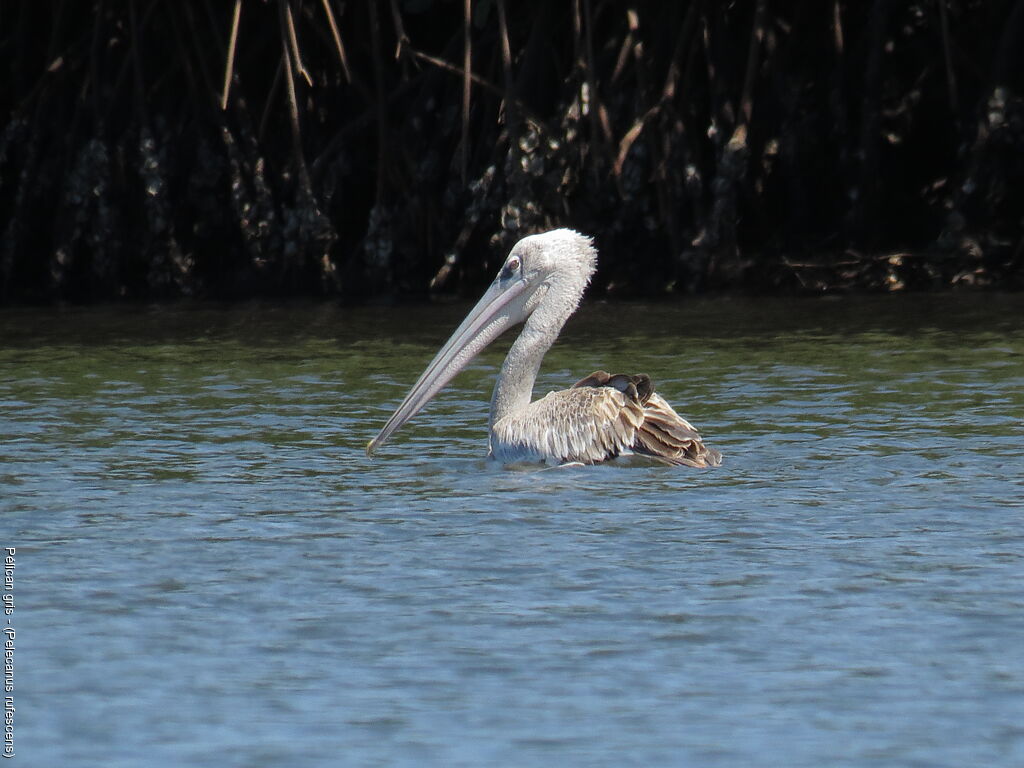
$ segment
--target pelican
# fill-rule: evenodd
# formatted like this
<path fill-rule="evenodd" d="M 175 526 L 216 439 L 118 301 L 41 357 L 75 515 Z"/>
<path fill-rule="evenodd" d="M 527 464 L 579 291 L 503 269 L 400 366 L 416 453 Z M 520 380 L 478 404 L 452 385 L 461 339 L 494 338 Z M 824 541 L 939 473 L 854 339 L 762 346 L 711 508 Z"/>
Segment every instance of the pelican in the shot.
<path fill-rule="evenodd" d="M 594 372 L 568 389 L 550 393 L 536 401 L 530 401 L 542 359 L 577 306 L 595 270 L 597 255 L 591 238 L 566 228 L 524 237 L 511 250 L 494 282 L 437 354 L 377 436 L 366 445 L 368 456 L 420 410 L 491 342 L 514 325 L 525 324 L 503 363 L 489 406 L 489 455 L 502 463 L 541 462 L 550 465 L 599 463 L 629 454 L 646 456 L 667 464 L 696 467 L 719 466 L 722 454 L 704 444 L 696 429 L 655 392 L 649 376 Z"/>

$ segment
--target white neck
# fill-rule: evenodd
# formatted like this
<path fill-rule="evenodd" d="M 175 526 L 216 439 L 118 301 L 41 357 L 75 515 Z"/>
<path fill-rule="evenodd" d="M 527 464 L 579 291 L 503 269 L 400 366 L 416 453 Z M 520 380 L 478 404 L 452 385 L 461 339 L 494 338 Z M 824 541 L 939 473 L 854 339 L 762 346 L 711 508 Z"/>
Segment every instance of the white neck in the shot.
<path fill-rule="evenodd" d="M 554 342 L 558 332 L 551 334 L 531 329 L 529 320 L 523 331 L 513 344 L 503 364 L 492 395 L 490 410 L 489 427 L 509 414 L 527 406 L 531 402 L 533 389 L 543 357 Z"/>
<path fill-rule="evenodd" d="M 585 288 L 589 274 L 579 279 L 563 280 L 549 286 L 546 292 L 525 322 L 523 330 L 512 346 L 502 366 L 491 400 L 489 428 L 503 418 L 525 407 L 531 402 L 533 389 L 543 357 L 556 340 L 565 323 L 575 310 Z"/>

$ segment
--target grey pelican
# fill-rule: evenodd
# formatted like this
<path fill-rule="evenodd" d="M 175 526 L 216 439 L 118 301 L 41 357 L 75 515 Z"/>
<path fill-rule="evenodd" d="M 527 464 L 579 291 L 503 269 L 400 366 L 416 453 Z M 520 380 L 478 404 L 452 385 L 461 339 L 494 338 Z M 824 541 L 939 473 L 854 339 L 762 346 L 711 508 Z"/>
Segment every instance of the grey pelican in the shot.
<path fill-rule="evenodd" d="M 425 406 L 461 370 L 504 331 L 522 322 L 525 326 L 504 360 L 490 403 L 489 428 L 489 455 L 503 463 L 542 462 L 550 465 L 599 463 L 623 455 L 640 454 L 668 464 L 701 467 L 720 465 L 721 453 L 704 445 L 696 429 L 655 392 L 648 375 L 611 375 L 600 370 L 582 379 L 569 389 L 553 392 L 531 403 L 532 392 L 542 359 L 577 306 L 596 268 L 597 253 L 590 238 L 566 228 L 524 237 L 511 250 L 494 282 L 437 354 L 377 436 L 366 447 L 369 455 Z"/>

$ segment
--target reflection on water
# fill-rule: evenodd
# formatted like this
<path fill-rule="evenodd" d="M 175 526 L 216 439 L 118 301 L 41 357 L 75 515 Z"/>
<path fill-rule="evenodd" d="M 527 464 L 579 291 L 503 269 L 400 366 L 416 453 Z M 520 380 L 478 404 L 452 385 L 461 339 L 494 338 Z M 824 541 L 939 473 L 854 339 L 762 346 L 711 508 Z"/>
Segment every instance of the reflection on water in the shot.
<path fill-rule="evenodd" d="M 362 450 L 461 316 L 464 307 L 340 309 L 329 305 L 3 311 L 0 315 L 0 515 L 6 540 L 18 545 L 18 747 L 34 764 L 181 765 L 658 765 L 1015 765 L 1024 763 L 1024 616 L 1021 512 L 1024 493 L 1024 300 L 1000 295 L 792 301 L 721 299 L 674 305 L 587 305 L 546 360 L 537 393 L 564 386 L 594 369 L 644 371 L 727 459 L 718 471 L 621 466 L 510 472 L 486 462 L 486 406 L 504 345 L 487 353 L 370 461 Z"/>

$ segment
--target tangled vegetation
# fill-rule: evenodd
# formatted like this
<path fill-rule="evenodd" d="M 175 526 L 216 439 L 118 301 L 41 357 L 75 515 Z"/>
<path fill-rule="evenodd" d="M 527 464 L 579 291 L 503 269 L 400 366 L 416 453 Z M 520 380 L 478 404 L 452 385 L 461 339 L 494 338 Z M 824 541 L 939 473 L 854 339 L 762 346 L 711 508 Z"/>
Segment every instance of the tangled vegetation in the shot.
<path fill-rule="evenodd" d="M 758 291 L 898 290 L 963 285 L 1021 288 L 1024 208 L 1024 0 L 808 0 L 680 1 L 508 0 L 44 0 L 4 5 L 0 44 L 10 74 L 0 82 L 0 301 L 331 294 L 352 299 L 477 289 L 520 235 L 552 226 L 571 226 L 595 235 L 603 255 L 596 290 L 616 295 L 730 289 Z"/>

